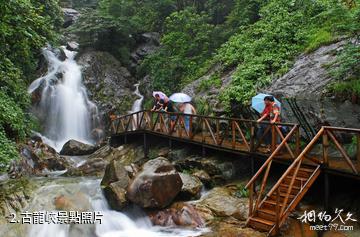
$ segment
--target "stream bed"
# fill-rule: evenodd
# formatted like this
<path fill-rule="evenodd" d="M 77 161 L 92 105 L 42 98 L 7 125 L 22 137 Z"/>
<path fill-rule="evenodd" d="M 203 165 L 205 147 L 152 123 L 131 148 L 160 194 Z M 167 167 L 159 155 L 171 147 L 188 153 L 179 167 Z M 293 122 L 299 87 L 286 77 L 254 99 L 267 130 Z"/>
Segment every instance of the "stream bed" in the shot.
<path fill-rule="evenodd" d="M 199 236 L 207 230 L 205 229 L 182 229 L 166 227 L 153 226 L 144 212 L 136 206 L 132 206 L 122 212 L 113 211 L 109 207 L 106 200 L 103 195 L 100 186 L 101 179 L 95 178 L 86 178 L 78 177 L 74 178 L 53 177 L 49 178 L 35 178 L 30 181 L 36 183 L 39 188 L 35 190 L 29 205 L 20 213 L 14 218 L 21 223 L 8 223 L 1 226 L 0 231 L 0 236 L 5 237 L 88 237 L 132 237 L 136 236 L 147 237 L 178 237 Z M 47 219 L 44 220 L 43 224 L 34 224 L 34 222 L 39 222 L 39 213 L 44 212 L 48 214 L 56 212 L 59 213 L 56 217 L 60 218 L 60 213 L 69 213 L 72 211 L 94 213 L 98 214 L 98 220 L 101 220 L 101 224 L 97 221 L 93 224 L 55 224 Z M 31 224 L 23 224 L 24 213 L 29 212 L 31 216 Z"/>

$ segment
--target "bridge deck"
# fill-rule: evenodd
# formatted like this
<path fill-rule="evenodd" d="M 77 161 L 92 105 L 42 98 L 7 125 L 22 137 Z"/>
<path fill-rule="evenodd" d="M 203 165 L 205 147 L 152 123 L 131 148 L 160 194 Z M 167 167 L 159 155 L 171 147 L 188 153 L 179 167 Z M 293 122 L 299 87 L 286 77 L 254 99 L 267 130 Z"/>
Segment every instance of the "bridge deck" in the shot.
<path fill-rule="evenodd" d="M 154 135 L 210 147 L 214 149 L 260 156 L 267 158 L 271 158 L 277 161 L 290 163 L 298 157 L 305 146 L 301 140 L 299 126 L 296 124 L 285 123 L 271 124 L 264 122 L 259 124 L 255 121 L 233 118 L 226 118 L 195 115 L 187 115 L 175 113 L 170 114 L 168 113 L 145 111 L 139 111 L 139 112 L 115 118 L 112 122 L 112 131 L 113 137 L 127 135 L 137 132 L 149 133 Z M 305 157 L 304 164 L 314 166 L 321 165 L 322 169 L 357 176 L 360 170 L 360 130 L 356 129 L 324 127 L 325 132 L 317 137 L 311 150 L 307 151 Z M 257 137 L 256 133 L 260 126 L 264 127 L 264 132 Z M 186 119 L 190 120 L 188 129 L 186 129 Z M 280 127 L 286 127 L 286 133 Z M 268 145 L 270 149 L 263 146 Z M 173 118 L 173 124 L 170 123 Z"/>

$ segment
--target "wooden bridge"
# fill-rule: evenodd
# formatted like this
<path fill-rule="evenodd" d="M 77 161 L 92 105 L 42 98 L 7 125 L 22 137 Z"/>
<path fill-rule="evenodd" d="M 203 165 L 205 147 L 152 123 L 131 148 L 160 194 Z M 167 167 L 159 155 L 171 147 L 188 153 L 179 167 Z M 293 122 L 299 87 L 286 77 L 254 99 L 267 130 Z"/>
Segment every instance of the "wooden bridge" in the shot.
<path fill-rule="evenodd" d="M 271 124 L 267 122 L 259 123 L 255 121 L 235 118 L 212 117 L 208 116 L 146 111 L 145 110 L 112 119 L 112 140 L 140 133 L 154 135 L 208 147 L 218 150 L 225 150 L 230 152 L 247 154 L 251 157 L 262 156 L 267 159 L 245 187 L 249 189 L 249 215 L 246 225 L 267 232 L 269 236 L 276 235 L 288 216 L 295 208 L 318 177 L 322 171 L 359 178 L 360 164 L 360 129 L 355 129 L 331 127 L 322 127 L 315 136 L 308 144 L 304 144 L 301 138 L 299 124 L 281 123 Z M 274 185 L 268 182 L 269 175 L 273 162 L 284 162 L 290 165 Z M 260 126 L 265 127 L 264 132 L 258 136 L 256 132 Z M 270 143 L 270 149 L 266 148 L 264 143 Z M 191 121 L 186 129 L 186 120 Z"/>

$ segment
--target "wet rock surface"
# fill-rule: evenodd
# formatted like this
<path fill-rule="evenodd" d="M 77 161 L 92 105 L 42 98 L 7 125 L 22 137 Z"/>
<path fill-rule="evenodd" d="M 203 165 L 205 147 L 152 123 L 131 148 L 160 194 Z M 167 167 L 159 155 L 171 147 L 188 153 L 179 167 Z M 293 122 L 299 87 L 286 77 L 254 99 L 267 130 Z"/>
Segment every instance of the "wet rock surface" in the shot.
<path fill-rule="evenodd" d="M 133 94 L 133 85 L 136 81 L 125 67 L 113 56 L 107 52 L 90 50 L 86 50 L 78 55 L 77 61 L 82 67 L 84 84 L 88 90 L 90 99 L 95 102 L 98 107 L 107 131 L 110 129 L 110 121 L 109 114 L 113 113 L 124 114 L 131 109 L 132 104 L 136 99 Z"/>
<path fill-rule="evenodd" d="M 70 141 L 66 142 L 60 152 L 61 155 L 76 156 L 89 155 L 96 151 L 98 148 L 98 147 L 80 142 L 75 140 L 68 140 Z"/>
<path fill-rule="evenodd" d="M 155 225 L 171 227 L 172 226 L 195 227 L 204 227 L 204 222 L 196 210 L 191 204 L 183 203 L 174 203 L 172 206 L 166 209 L 158 211 L 150 211 L 148 214 L 152 223 Z"/>
<path fill-rule="evenodd" d="M 190 174 L 184 173 L 179 173 L 183 184 L 182 187 L 180 194 L 179 194 L 181 198 L 185 199 L 196 199 L 200 198 L 200 196 L 203 185 L 199 178 L 196 177 Z"/>
<path fill-rule="evenodd" d="M 351 127 L 360 128 L 360 106 L 349 101 L 344 101 L 327 94 L 327 87 L 336 80 L 330 75 L 330 68 L 336 67 L 335 63 L 336 57 L 349 40 L 343 40 L 336 43 L 321 47 L 312 53 L 307 54 L 303 54 L 298 58 L 290 71 L 280 78 L 273 81 L 271 86 L 265 89 L 266 92 L 273 94 L 278 98 L 294 98 L 291 100 L 283 100 L 282 113 L 284 121 L 297 123 L 302 122 L 307 122 L 310 126 L 307 132 L 316 131 L 323 125 L 345 127 Z M 303 114 L 304 118 L 297 116 L 298 113 Z"/>
<path fill-rule="evenodd" d="M 224 187 L 216 187 L 203 196 L 200 201 L 195 204 L 195 207 L 205 213 L 204 219 L 206 219 L 209 221 L 215 217 L 232 217 L 242 221 L 246 220 L 248 216 L 248 198 L 237 198 L 231 189 Z"/>
<path fill-rule="evenodd" d="M 127 190 L 127 198 L 132 202 L 144 208 L 163 208 L 167 206 L 171 203 L 181 190 L 182 186 L 182 182 L 179 173 L 175 169 L 173 165 L 165 158 L 160 157 L 149 161 L 144 164 L 141 170 L 135 177 L 131 182 Z"/>
<path fill-rule="evenodd" d="M 18 178 L 24 176 L 28 176 L 37 175 L 41 176 L 44 175 L 44 171 L 62 171 L 67 169 L 70 165 L 68 161 L 63 157 L 58 154 L 54 149 L 44 143 L 43 142 L 40 137 L 35 136 L 31 139 L 25 144 L 21 145 L 20 150 L 20 160 L 13 160 L 10 165 L 8 172 L 9 178 Z"/>

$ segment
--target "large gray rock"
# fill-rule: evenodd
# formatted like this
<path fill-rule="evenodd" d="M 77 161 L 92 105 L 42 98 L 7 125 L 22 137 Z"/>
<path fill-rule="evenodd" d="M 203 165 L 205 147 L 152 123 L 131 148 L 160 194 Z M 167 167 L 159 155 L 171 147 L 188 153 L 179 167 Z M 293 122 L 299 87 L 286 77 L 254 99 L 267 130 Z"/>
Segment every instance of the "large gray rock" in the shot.
<path fill-rule="evenodd" d="M 135 177 L 132 181 L 127 190 L 127 198 L 134 203 L 142 207 L 147 208 L 162 208 L 167 206 L 171 203 L 181 190 L 183 184 L 181 178 L 179 174 L 175 169 L 173 165 L 165 158 L 161 157 L 154 159 L 147 162 L 143 165 L 142 169 Z"/>
<path fill-rule="evenodd" d="M 105 196 L 107 200 L 109 205 L 112 209 L 120 211 L 128 205 L 128 201 L 126 198 L 126 191 L 123 187 L 122 188 L 123 184 L 120 180 L 116 182 L 111 183 L 103 189 L 104 193 L 104 197 Z"/>
<path fill-rule="evenodd" d="M 80 15 L 80 13 L 74 9 L 68 8 L 62 8 L 64 16 L 64 20 L 63 27 L 66 28 L 70 26 L 71 25 L 76 22 Z"/>
<path fill-rule="evenodd" d="M 331 126 L 351 127 L 360 128 L 360 106 L 349 101 L 342 101 L 333 97 L 329 97 L 327 91 L 327 87 L 336 80 L 330 74 L 329 66 L 336 67 L 335 61 L 337 56 L 349 40 L 343 40 L 336 43 L 321 47 L 312 53 L 300 55 L 293 67 L 290 71 L 280 78 L 273 81 L 271 85 L 265 91 L 275 95 L 278 99 L 282 99 L 282 116 L 286 122 L 295 122 L 293 123 L 306 122 L 310 126 L 304 127 L 307 133 L 314 135 L 319 128 L 324 125 Z M 299 117 L 297 114 L 302 114 L 304 118 Z"/>
<path fill-rule="evenodd" d="M 120 211 L 127 206 L 128 202 L 126 198 L 126 189 L 128 185 L 130 180 L 126 170 L 121 162 L 116 160 L 113 160 L 107 165 L 104 176 L 101 182 L 101 186 L 104 192 L 104 195 L 108 201 L 109 205 L 112 209 Z"/>
<path fill-rule="evenodd" d="M 87 50 L 79 54 L 77 61 L 82 67 L 84 84 L 88 90 L 89 97 L 98 107 L 107 132 L 110 127 L 110 121 L 109 114 L 115 112 L 119 114 L 126 114 L 131 108 L 133 103 L 137 98 L 133 93 L 134 88 L 133 86 L 137 81 L 132 77 L 130 73 L 118 60 L 108 52 Z"/>
<path fill-rule="evenodd" d="M 91 154 L 97 150 L 97 147 L 92 145 L 87 144 L 74 140 L 69 140 L 69 141 L 65 143 L 60 152 L 61 155 L 78 156 Z"/>
<path fill-rule="evenodd" d="M 120 161 L 114 160 L 113 159 L 106 167 L 104 176 L 101 182 L 102 187 L 103 186 L 107 186 L 112 183 L 117 182 L 121 182 L 118 184 L 122 184 L 119 186 L 125 189 L 128 185 L 130 181 L 126 170 L 124 166 Z"/>
<path fill-rule="evenodd" d="M 214 217 L 233 217 L 239 220 L 246 220 L 248 216 L 248 198 L 238 198 L 233 194 L 231 190 L 223 187 L 216 187 L 207 193 L 200 201 L 195 204 L 197 208 L 201 209 L 202 208 L 210 209 Z"/>
<path fill-rule="evenodd" d="M 223 104 L 219 100 L 219 95 L 222 90 L 228 86 L 229 86 L 232 80 L 232 76 L 236 69 L 234 69 L 220 76 L 220 85 L 218 86 L 211 82 L 212 78 L 221 70 L 221 65 L 217 64 L 205 74 L 205 75 L 194 81 L 188 84 L 183 88 L 182 92 L 183 92 L 191 96 L 196 103 L 200 103 L 200 102 L 204 103 L 205 107 L 207 108 L 205 112 L 209 115 L 209 113 L 216 113 L 221 114 L 225 112 Z M 204 83 L 210 86 L 208 88 L 204 88 Z"/>
<path fill-rule="evenodd" d="M 185 173 L 180 173 L 180 175 L 183 185 L 180 194 L 181 197 L 185 199 L 191 199 L 196 198 L 196 199 L 200 197 L 202 188 L 203 186 L 202 182 L 196 177 L 192 175 Z"/>

